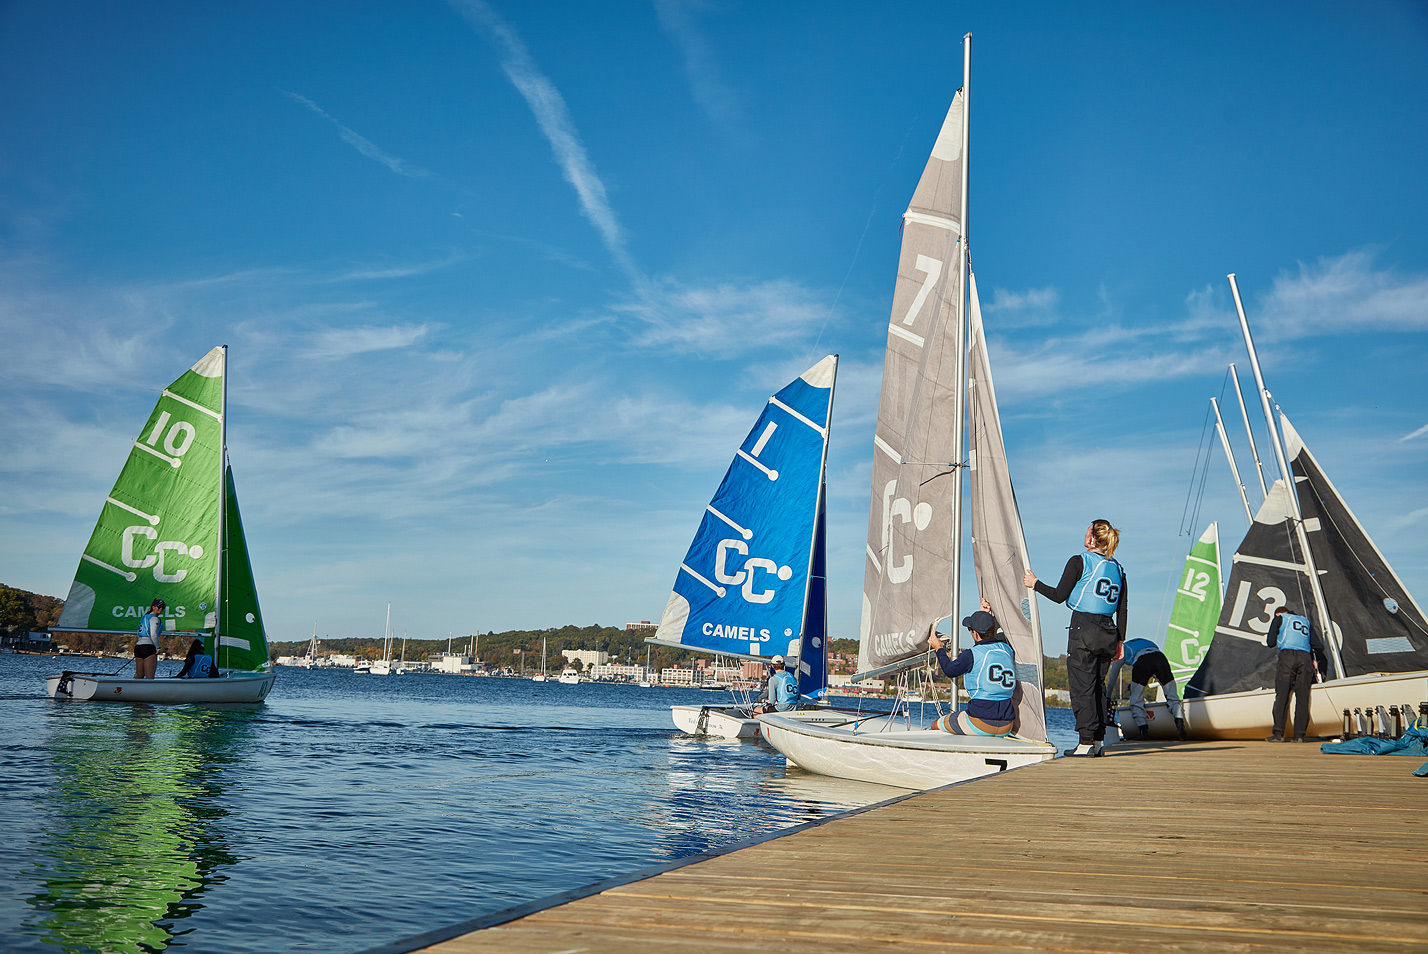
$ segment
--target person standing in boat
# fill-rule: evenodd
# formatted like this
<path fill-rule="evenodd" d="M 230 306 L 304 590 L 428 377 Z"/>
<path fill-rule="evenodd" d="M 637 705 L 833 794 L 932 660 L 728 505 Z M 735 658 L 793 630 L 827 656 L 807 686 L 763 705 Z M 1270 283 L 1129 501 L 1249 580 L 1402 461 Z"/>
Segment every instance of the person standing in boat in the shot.
<path fill-rule="evenodd" d="M 1267 647 L 1278 648 L 1274 703 L 1272 713 L 1272 735 L 1265 741 L 1282 742 L 1288 711 L 1289 695 L 1293 692 L 1295 705 L 1292 742 L 1304 742 L 1310 718 L 1311 688 L 1316 679 L 1316 666 L 1319 673 L 1328 673 L 1327 660 L 1319 636 L 1308 619 L 1282 606 L 1276 609 L 1267 637 Z"/>
<path fill-rule="evenodd" d="M 942 639 L 934 632 L 929 638 L 929 645 L 935 651 L 940 670 L 950 678 L 963 677 L 963 685 L 970 697 L 966 708 L 938 718 L 933 725 L 947 732 L 961 735 L 998 737 L 1012 734 L 1015 730 L 1016 710 L 1013 698 L 1017 683 L 1014 652 L 999 628 L 987 601 L 983 598 L 980 610 L 962 620 L 962 625 L 972 633 L 974 642 L 955 659 L 950 659 Z"/>
<path fill-rule="evenodd" d="M 1067 662 L 1070 696 L 1080 742 L 1068 755 L 1100 757 L 1108 719 L 1106 704 L 1106 679 L 1111 662 L 1122 657 L 1126 630 L 1127 588 L 1125 571 L 1114 558 L 1120 532 L 1104 519 L 1092 521 L 1084 537 L 1085 552 L 1069 558 L 1059 583 L 1054 589 L 1041 582 L 1029 568 L 1024 572 L 1024 585 L 1054 602 L 1066 604 L 1072 611 L 1069 629 Z"/>
<path fill-rule="evenodd" d="M 161 598 L 155 598 L 151 603 L 148 612 L 143 615 L 140 622 L 135 649 L 135 670 L 137 679 L 151 679 L 155 677 L 162 630 L 162 617 L 167 605 Z"/>
<path fill-rule="evenodd" d="M 175 678 L 191 678 L 216 677 L 220 675 L 213 658 L 206 653 L 202 638 L 194 637 L 190 646 L 183 667 Z"/>
<path fill-rule="evenodd" d="M 1108 676 L 1108 722 L 1114 722 L 1118 698 L 1118 678 L 1123 666 L 1131 667 L 1131 686 L 1129 694 L 1129 708 L 1138 729 L 1138 740 L 1149 740 L 1149 720 L 1145 702 L 1146 690 L 1151 679 L 1155 679 L 1160 686 L 1175 724 L 1179 738 L 1183 741 L 1188 738 L 1183 716 L 1183 708 L 1169 661 L 1162 650 L 1149 639 L 1137 638 L 1125 641 L 1123 657 L 1112 661 Z"/>
<path fill-rule="evenodd" d="M 762 701 L 752 710 L 757 714 L 775 711 L 790 711 L 796 709 L 799 701 L 799 693 L 795 676 L 787 670 L 783 655 L 776 655 L 770 660 L 772 672 L 766 685 Z"/>

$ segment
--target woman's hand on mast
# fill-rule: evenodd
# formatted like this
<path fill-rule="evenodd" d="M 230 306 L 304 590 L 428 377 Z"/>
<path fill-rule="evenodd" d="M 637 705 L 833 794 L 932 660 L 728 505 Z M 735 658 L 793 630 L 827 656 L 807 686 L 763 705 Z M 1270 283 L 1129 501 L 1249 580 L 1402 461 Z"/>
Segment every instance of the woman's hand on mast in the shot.
<path fill-rule="evenodd" d="M 1024 572 L 1023 579 L 1023 585 L 1029 589 L 1033 588 L 1038 581 L 1038 579 L 1034 573 L 1029 568 Z"/>

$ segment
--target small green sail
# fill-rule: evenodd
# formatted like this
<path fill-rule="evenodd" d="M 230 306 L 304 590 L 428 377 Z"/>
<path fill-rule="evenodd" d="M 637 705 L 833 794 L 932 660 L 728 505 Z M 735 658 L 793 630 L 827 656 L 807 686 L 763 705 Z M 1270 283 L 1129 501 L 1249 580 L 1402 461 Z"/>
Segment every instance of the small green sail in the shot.
<path fill-rule="evenodd" d="M 1168 627 L 1164 650 L 1176 680 L 1183 688 L 1199 666 L 1212 639 L 1221 612 L 1222 590 L 1217 523 L 1211 523 L 1190 551 L 1177 589 Z"/>
<path fill-rule="evenodd" d="M 266 668 L 269 662 L 269 652 L 231 469 L 226 470 L 227 497 L 224 524 L 225 547 L 221 594 L 222 612 L 220 618 L 218 652 L 215 657 L 221 669 L 257 670 Z"/>
<path fill-rule="evenodd" d="M 166 602 L 165 631 L 201 630 L 214 626 L 222 485 L 223 397 L 226 351 L 218 346 L 164 390 L 147 422 L 131 446 L 129 456 L 101 511 L 95 530 L 82 556 L 57 629 L 132 632 L 151 601 L 157 597 Z"/>

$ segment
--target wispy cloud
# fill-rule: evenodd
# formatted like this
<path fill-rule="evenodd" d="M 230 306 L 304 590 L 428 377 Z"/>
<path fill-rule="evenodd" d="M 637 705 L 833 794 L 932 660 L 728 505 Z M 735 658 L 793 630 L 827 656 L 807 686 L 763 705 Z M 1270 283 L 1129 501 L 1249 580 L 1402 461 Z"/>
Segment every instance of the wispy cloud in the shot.
<path fill-rule="evenodd" d="M 1371 331 L 1428 331 L 1428 275 L 1402 273 L 1396 269 L 1376 267 L 1376 250 L 1360 249 L 1335 257 L 1324 257 L 1311 264 L 1299 263 L 1296 272 L 1285 271 L 1276 277 L 1271 291 L 1257 302 L 1257 315 L 1250 315 L 1257 327 L 1263 326 L 1267 337 L 1289 338 Z"/>
<path fill-rule="evenodd" d="M 1425 425 L 1398 439 L 1397 443 L 1403 443 L 1415 439 L 1428 433 L 1428 425 Z"/>
<path fill-rule="evenodd" d="M 421 167 L 386 152 L 366 138 L 341 123 L 309 98 L 291 91 L 283 91 L 285 95 L 325 119 L 338 129 L 341 138 L 361 154 L 385 166 L 394 173 L 414 179 L 431 179 L 434 175 Z"/>
<path fill-rule="evenodd" d="M 1043 310 L 1055 307 L 1059 302 L 1059 294 L 1055 288 L 1047 287 L 1038 289 L 1030 289 L 1020 292 L 1015 292 L 1001 288 L 995 288 L 991 302 L 984 305 L 984 309 L 989 312 L 1004 310 L 1023 310 L 1028 309 Z"/>
<path fill-rule="evenodd" d="M 726 80 L 704 34 L 698 27 L 694 14 L 711 9 L 711 5 L 701 0 L 653 0 L 660 25 L 680 50 L 685 71 L 694 99 L 712 121 L 727 132 L 736 132 L 742 111 L 737 97 Z"/>
<path fill-rule="evenodd" d="M 426 324 L 381 327 L 370 326 L 324 330 L 315 335 L 306 350 L 306 355 L 314 358 L 334 360 L 371 352 L 394 350 L 409 347 L 425 339 L 430 331 Z"/>
<path fill-rule="evenodd" d="M 521 38 L 489 5 L 479 0 L 452 0 L 453 4 L 473 26 L 488 37 L 495 47 L 505 74 L 526 101 L 552 150 L 565 178 L 575 190 L 582 212 L 595 228 L 616 264 L 636 283 L 644 280 L 628 251 L 625 234 L 609 202 L 606 188 L 589 157 L 564 99 L 557 88 L 539 68 Z"/>
<path fill-rule="evenodd" d="M 614 312 L 639 318 L 647 327 L 636 337 L 640 344 L 724 356 L 745 352 L 755 346 L 764 348 L 812 337 L 826 317 L 827 307 L 812 291 L 790 280 L 775 280 L 743 285 L 728 283 L 699 286 L 665 280 L 643 284 L 632 299 L 611 306 Z"/>

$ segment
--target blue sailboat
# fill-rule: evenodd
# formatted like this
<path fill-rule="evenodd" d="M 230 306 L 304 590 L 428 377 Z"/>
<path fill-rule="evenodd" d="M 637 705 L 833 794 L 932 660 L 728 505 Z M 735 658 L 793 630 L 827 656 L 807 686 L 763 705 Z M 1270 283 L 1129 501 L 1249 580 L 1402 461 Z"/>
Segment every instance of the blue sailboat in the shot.
<path fill-rule="evenodd" d="M 716 493 L 704 511 L 697 532 L 677 572 L 674 585 L 656 633 L 645 641 L 737 660 L 766 660 L 778 654 L 796 661 L 800 695 L 816 700 L 826 694 L 826 544 L 825 483 L 829 426 L 838 358 L 829 354 L 770 398 L 749 433 L 740 445 Z M 676 725 L 686 731 L 734 738 L 758 735 L 758 723 L 748 716 L 746 697 L 739 706 L 673 706 Z"/>

